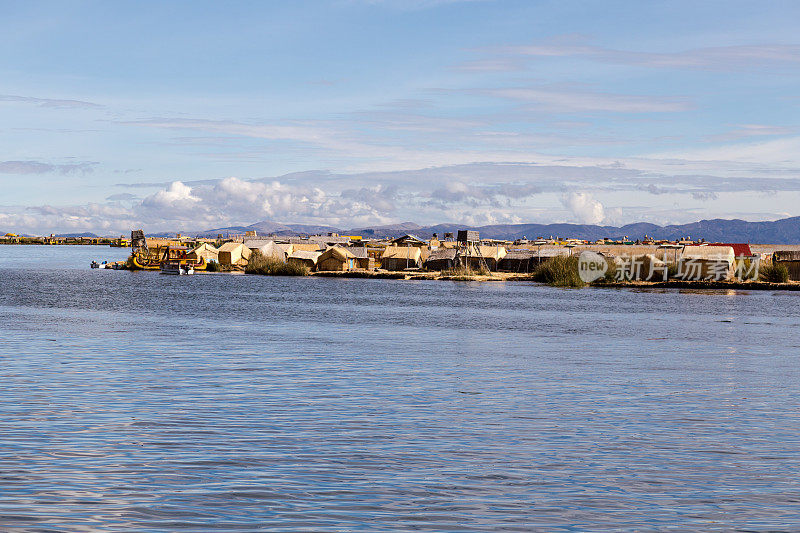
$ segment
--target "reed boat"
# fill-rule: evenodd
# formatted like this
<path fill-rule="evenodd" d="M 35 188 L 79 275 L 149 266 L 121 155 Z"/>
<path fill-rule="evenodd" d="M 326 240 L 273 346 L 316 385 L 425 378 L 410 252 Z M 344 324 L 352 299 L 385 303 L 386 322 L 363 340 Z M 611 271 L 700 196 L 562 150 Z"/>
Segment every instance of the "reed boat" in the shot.
<path fill-rule="evenodd" d="M 206 270 L 207 264 L 202 257 L 197 260 L 187 258 L 190 251 L 187 247 L 177 246 L 162 246 L 155 248 L 142 248 L 132 253 L 130 260 L 133 269 L 144 270 L 160 270 L 164 264 L 177 261 L 193 270 Z"/>

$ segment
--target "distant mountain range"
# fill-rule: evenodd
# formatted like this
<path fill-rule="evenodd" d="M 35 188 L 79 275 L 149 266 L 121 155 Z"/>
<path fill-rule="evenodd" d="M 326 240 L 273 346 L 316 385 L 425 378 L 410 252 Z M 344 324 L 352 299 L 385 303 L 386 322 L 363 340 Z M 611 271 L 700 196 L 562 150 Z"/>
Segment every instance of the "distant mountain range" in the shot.
<path fill-rule="evenodd" d="M 56 234 L 55 237 L 62 238 L 98 238 L 99 236 L 94 233 L 88 232 L 83 232 L 81 233 L 70 233 Z"/>
<path fill-rule="evenodd" d="M 653 238 L 673 240 L 688 237 L 714 242 L 744 242 L 774 244 L 800 244 L 800 217 L 793 217 L 775 221 L 761 222 L 722 219 L 704 220 L 688 224 L 663 226 L 647 223 L 634 223 L 619 227 L 609 226 L 570 224 L 513 224 L 474 226 L 454 224 L 441 224 L 433 226 L 421 226 L 412 222 L 407 222 L 391 225 L 344 229 L 325 226 L 275 223 L 271 221 L 263 221 L 247 226 L 238 226 L 201 231 L 200 236 L 215 237 L 219 234 L 238 233 L 255 230 L 259 236 L 273 235 L 282 236 L 305 234 L 324 234 L 332 232 L 344 235 L 360 235 L 377 238 L 389 238 L 411 233 L 424 238 L 429 238 L 435 233 L 442 238 L 446 232 L 456 232 L 460 229 L 478 230 L 482 238 L 514 240 L 525 237 L 532 240 L 541 237 L 556 237 L 595 240 L 603 238 L 619 239 L 627 237 L 633 240 L 642 239 L 646 235 Z"/>

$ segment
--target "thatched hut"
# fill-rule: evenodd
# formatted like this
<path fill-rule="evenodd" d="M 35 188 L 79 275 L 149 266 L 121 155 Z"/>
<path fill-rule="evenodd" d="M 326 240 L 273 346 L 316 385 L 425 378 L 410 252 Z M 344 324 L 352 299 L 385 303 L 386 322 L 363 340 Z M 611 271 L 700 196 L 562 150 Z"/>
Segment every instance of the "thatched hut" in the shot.
<path fill-rule="evenodd" d="M 329 248 L 322 252 L 317 261 L 317 271 L 348 271 L 356 268 L 355 255 L 346 248 L 336 245 Z"/>
<path fill-rule="evenodd" d="M 212 261 L 219 262 L 219 250 L 212 245 L 207 243 L 202 243 L 187 254 L 187 259 L 195 261 L 208 263 Z"/>
<path fill-rule="evenodd" d="M 327 246 L 323 244 L 309 242 L 303 241 L 305 242 L 292 242 L 291 245 L 292 249 L 291 250 L 292 252 L 299 251 L 309 251 L 322 252 L 326 250 Z"/>
<path fill-rule="evenodd" d="M 678 266 L 678 277 L 689 280 L 726 280 L 733 277 L 735 270 L 735 256 L 732 246 L 686 246 L 679 257 Z"/>
<path fill-rule="evenodd" d="M 772 259 L 773 264 L 785 266 L 789 273 L 789 280 L 794 281 L 800 281 L 800 250 L 779 250 L 774 252 Z"/>
<path fill-rule="evenodd" d="M 524 249 L 514 249 L 508 251 L 504 257 L 499 261 L 498 270 L 506 272 L 525 273 L 532 272 L 538 265 L 538 259 L 536 251 Z"/>
<path fill-rule="evenodd" d="M 504 246 L 490 246 L 480 245 L 478 246 L 468 246 L 460 249 L 457 258 L 459 263 L 463 266 L 473 269 L 480 269 L 483 261 L 488 269 L 492 271 L 497 271 L 500 261 L 508 254 Z"/>
<path fill-rule="evenodd" d="M 610 257 L 616 270 L 616 275 L 618 280 L 658 281 L 666 281 L 668 274 L 668 264 L 664 261 L 653 254 L 642 254 L 644 255 L 626 257 L 622 256 Z"/>
<path fill-rule="evenodd" d="M 367 248 L 360 246 L 356 246 L 352 247 L 347 247 L 347 250 L 355 256 L 355 269 L 371 270 L 374 269 L 375 263 L 374 257 L 371 257 L 368 252 Z"/>
<path fill-rule="evenodd" d="M 280 245 L 271 240 L 265 241 L 247 241 L 243 244 L 253 252 L 258 251 L 266 258 L 284 262 L 285 262 L 289 253 L 292 251 L 292 245 Z"/>
<path fill-rule="evenodd" d="M 393 271 L 401 271 L 410 268 L 421 268 L 423 261 L 421 248 L 414 246 L 387 246 L 384 251 L 381 257 L 381 268 Z"/>
<path fill-rule="evenodd" d="M 403 247 L 407 246 L 418 247 L 428 246 L 428 242 L 412 234 L 406 234 L 401 237 L 393 239 L 390 244 L 395 246 L 399 246 Z"/>
<path fill-rule="evenodd" d="M 304 266 L 311 270 L 315 270 L 319 258 L 323 252 L 298 250 L 299 251 L 294 251 L 288 256 L 287 261 L 288 264 L 294 264 Z"/>
<path fill-rule="evenodd" d="M 436 271 L 452 270 L 456 265 L 456 258 L 457 250 L 454 248 L 445 248 L 441 247 L 436 250 L 432 251 L 429 257 L 425 260 L 424 264 L 425 270 Z"/>
<path fill-rule="evenodd" d="M 246 266 L 249 259 L 252 253 L 251 250 L 242 243 L 233 242 L 229 242 L 222 245 L 219 249 L 218 257 L 220 265 L 233 266 Z"/>

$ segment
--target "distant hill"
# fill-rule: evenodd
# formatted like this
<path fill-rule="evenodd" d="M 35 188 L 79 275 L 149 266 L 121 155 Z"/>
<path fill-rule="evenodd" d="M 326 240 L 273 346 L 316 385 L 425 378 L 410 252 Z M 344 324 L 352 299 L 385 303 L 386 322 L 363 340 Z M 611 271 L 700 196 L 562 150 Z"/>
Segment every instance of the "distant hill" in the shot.
<path fill-rule="evenodd" d="M 360 235 L 377 238 L 390 238 L 410 233 L 429 239 L 435 233 L 441 237 L 448 232 L 456 232 L 460 229 L 477 230 L 483 238 L 512 240 L 525 237 L 532 240 L 541 237 L 566 237 L 593 240 L 604 238 L 620 239 L 626 236 L 633 240 L 642 239 L 646 235 L 656 239 L 677 239 L 688 236 L 694 239 L 703 238 L 708 241 L 721 242 L 744 242 L 774 244 L 800 244 L 800 216 L 775 221 L 753 222 L 723 219 L 703 220 L 689 224 L 661 226 L 649 223 L 632 223 L 620 227 L 576 224 L 512 224 L 473 226 L 451 223 L 423 227 L 412 222 L 405 222 L 397 224 L 344 229 L 321 225 L 282 224 L 270 221 L 263 221 L 247 226 L 237 226 L 213 229 L 198 234 L 215 238 L 217 234 L 238 233 L 254 230 L 260 235 L 270 235 L 285 236 L 301 234 L 323 234 L 332 232 L 347 235 Z"/>
<path fill-rule="evenodd" d="M 421 236 L 428 237 L 434 232 L 441 236 L 446 232 L 454 232 L 460 229 L 474 229 L 480 232 L 481 237 L 500 239 L 516 239 L 524 237 L 531 239 L 554 236 L 594 240 L 603 238 L 620 239 L 626 236 L 633 240 L 642 239 L 646 235 L 656 239 L 668 239 L 672 240 L 687 236 L 696 239 L 702 238 L 708 241 L 721 242 L 745 242 L 777 244 L 800 244 L 800 216 L 775 221 L 761 222 L 722 219 L 704 220 L 688 224 L 663 226 L 647 223 L 634 223 L 619 227 L 609 226 L 566 224 L 535 224 L 491 225 L 476 227 L 469 227 L 450 224 L 443 224 L 420 229 L 416 232 Z"/>
<path fill-rule="evenodd" d="M 405 222 L 389 225 L 358 228 L 347 230 L 344 234 L 362 235 L 377 238 L 390 238 L 400 236 L 404 234 L 419 232 L 424 227 L 412 222 Z"/>
<path fill-rule="evenodd" d="M 233 226 L 206 230 L 198 233 L 198 236 L 205 237 L 215 237 L 220 234 L 225 235 L 231 233 L 235 233 L 240 234 L 249 231 L 256 231 L 258 235 L 269 235 L 286 236 L 302 234 L 323 234 L 333 232 L 341 234 L 342 230 L 330 226 L 322 225 L 284 224 L 271 221 L 261 221 L 248 226 Z"/>
<path fill-rule="evenodd" d="M 79 238 L 83 237 L 88 238 L 98 238 L 99 236 L 94 233 L 88 232 L 84 232 L 80 233 L 72 233 L 56 234 L 55 236 L 59 238 Z"/>

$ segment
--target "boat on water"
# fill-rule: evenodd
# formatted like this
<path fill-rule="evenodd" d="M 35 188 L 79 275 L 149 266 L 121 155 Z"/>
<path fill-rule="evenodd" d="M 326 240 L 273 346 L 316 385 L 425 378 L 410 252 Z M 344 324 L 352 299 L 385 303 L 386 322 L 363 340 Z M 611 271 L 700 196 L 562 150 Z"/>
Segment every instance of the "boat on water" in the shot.
<path fill-rule="evenodd" d="M 142 230 L 134 230 L 131 234 L 131 254 L 127 263 L 127 268 L 131 270 L 160 270 L 166 273 L 186 274 L 190 272 L 206 270 L 208 262 L 202 257 L 198 257 L 187 247 L 171 243 L 149 246 Z M 171 265 L 177 263 L 177 267 Z"/>
<path fill-rule="evenodd" d="M 205 261 L 202 257 L 198 260 L 188 257 L 190 251 L 188 248 L 180 246 L 163 246 L 150 249 L 146 248 L 133 252 L 130 258 L 131 268 L 137 270 L 160 270 L 164 264 L 178 261 L 182 264 L 189 266 L 194 270 L 205 270 L 207 265 Z"/>
<path fill-rule="evenodd" d="M 179 260 L 174 261 L 166 261 L 161 264 L 160 269 L 161 274 L 180 275 L 190 275 L 194 274 L 194 270 L 193 265 Z"/>

